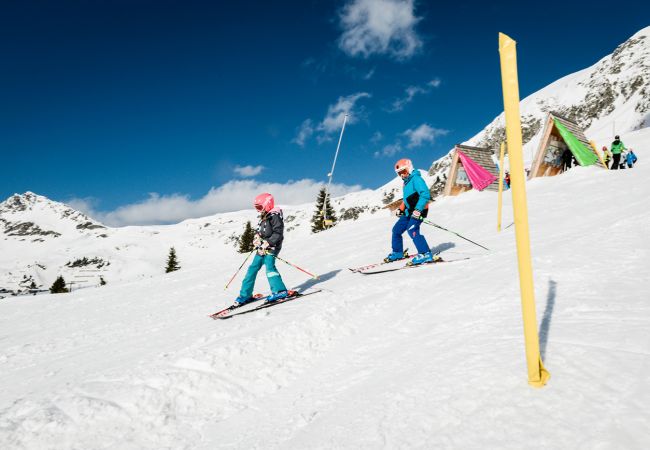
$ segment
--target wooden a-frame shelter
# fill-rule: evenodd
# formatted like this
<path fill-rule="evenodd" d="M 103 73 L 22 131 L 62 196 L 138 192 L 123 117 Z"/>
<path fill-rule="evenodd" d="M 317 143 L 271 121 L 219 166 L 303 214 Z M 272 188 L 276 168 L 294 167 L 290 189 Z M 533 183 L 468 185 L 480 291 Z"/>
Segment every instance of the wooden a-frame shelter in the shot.
<path fill-rule="evenodd" d="M 599 156 L 592 147 L 583 130 L 577 123 L 551 111 L 547 116 L 541 139 L 536 153 L 532 163 L 528 178 L 547 176 L 554 176 L 562 172 L 562 154 L 568 148 L 577 160 L 578 164 L 583 166 L 596 164 L 604 168 Z"/>
<path fill-rule="evenodd" d="M 443 195 L 448 196 L 453 196 L 472 189 L 472 185 L 467 175 L 462 166 L 458 151 L 462 152 L 471 159 L 492 174 L 497 177 L 497 181 L 493 182 L 485 190 L 498 191 L 498 172 L 497 167 L 492 157 L 495 152 L 491 149 L 457 144 L 454 149 L 448 177 L 443 191 Z"/>

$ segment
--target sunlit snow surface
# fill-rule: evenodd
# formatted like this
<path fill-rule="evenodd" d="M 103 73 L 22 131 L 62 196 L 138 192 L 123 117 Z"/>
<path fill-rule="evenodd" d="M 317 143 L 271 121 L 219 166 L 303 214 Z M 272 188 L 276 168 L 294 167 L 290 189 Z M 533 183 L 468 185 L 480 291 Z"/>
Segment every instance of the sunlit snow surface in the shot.
<path fill-rule="evenodd" d="M 632 170 L 606 172 L 597 168 L 576 168 L 561 176 L 527 182 L 538 322 L 544 363 L 553 376 L 544 389 L 533 389 L 527 383 L 513 226 L 496 233 L 496 194 L 471 192 L 434 203 L 429 218 L 492 249 L 489 253 L 436 228 L 422 228 L 431 246 L 443 249 L 444 258 L 470 260 L 372 276 L 351 273 L 347 268 L 374 262 L 387 254 L 393 218 L 382 211 L 316 235 L 300 232 L 288 237 L 281 256 L 321 275 L 320 282 L 282 263 L 279 268 L 290 287 L 321 287 L 322 293 L 225 321 L 211 321 L 206 315 L 232 302 L 241 278 L 226 292 L 222 287 L 244 258 L 230 247 L 217 242 L 198 264 L 191 253 L 181 254 L 182 271 L 82 290 L 66 295 L 43 295 L 0 299 L 0 449 L 280 448 L 285 449 L 366 448 L 648 448 L 650 423 L 650 209 L 650 129 L 626 135 L 623 140 L 638 151 L 639 165 Z M 513 221 L 510 193 L 504 196 L 504 229 Z M 267 290 L 266 281 L 260 275 L 258 288 Z"/>

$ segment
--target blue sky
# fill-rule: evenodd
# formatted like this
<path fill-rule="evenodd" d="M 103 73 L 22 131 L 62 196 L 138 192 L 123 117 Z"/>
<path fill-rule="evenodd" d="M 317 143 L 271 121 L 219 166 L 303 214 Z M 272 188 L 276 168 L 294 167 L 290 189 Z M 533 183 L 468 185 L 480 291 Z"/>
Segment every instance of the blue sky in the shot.
<path fill-rule="evenodd" d="M 560 77 L 592 65 L 649 22 L 650 6 L 638 2 L 556 6 L 535 2 L 439 2 L 380 0 L 249 2 L 162 1 L 79 1 L 8 1 L 0 6 L 0 45 L 4 61 L 0 73 L 0 142 L 3 164 L 0 198 L 29 190 L 73 205 L 112 225 L 163 223 L 248 207 L 254 194 L 268 189 L 284 204 L 311 201 L 330 169 L 344 111 L 351 113 L 334 177 L 336 194 L 364 187 L 377 188 L 393 177 L 392 166 L 396 159 L 409 156 L 420 169 L 478 132 L 502 110 L 497 32 L 505 32 L 518 42 L 520 91 L 523 98 Z"/>

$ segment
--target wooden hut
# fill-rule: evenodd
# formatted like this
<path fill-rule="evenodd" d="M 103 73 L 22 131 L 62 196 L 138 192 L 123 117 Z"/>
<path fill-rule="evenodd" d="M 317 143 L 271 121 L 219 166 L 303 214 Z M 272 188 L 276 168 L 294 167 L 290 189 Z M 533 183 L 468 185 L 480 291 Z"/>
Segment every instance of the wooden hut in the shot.
<path fill-rule="evenodd" d="M 584 130 L 575 122 L 559 115 L 551 111 L 547 117 L 541 139 L 536 153 L 532 163 L 528 179 L 544 176 L 554 176 L 562 172 L 562 154 L 568 147 L 576 157 L 581 165 L 597 164 L 604 168 L 599 156 L 594 150 L 584 134 Z"/>
<path fill-rule="evenodd" d="M 495 152 L 491 149 L 487 148 L 474 147 L 465 145 L 457 144 L 454 149 L 451 163 L 445 187 L 443 191 L 443 195 L 448 196 L 453 196 L 472 189 L 472 186 L 459 158 L 458 151 L 462 152 L 475 162 L 492 174 L 498 178 L 498 172 L 497 167 L 492 157 Z M 498 190 L 498 181 L 495 181 L 485 189 L 494 191 Z"/>

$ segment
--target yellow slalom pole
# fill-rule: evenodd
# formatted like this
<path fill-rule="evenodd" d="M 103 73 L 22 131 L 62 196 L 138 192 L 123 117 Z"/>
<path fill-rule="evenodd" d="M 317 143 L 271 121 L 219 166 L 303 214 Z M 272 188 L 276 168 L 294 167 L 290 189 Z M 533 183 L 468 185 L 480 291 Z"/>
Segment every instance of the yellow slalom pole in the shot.
<path fill-rule="evenodd" d="M 524 174 L 521 124 L 520 120 L 518 80 L 516 56 L 516 42 L 503 33 L 499 33 L 499 46 L 506 127 L 506 138 L 508 146 L 513 204 L 516 242 L 517 249 L 526 355 L 529 384 L 535 387 L 541 387 L 545 385 L 550 375 L 543 365 L 540 354 L 535 305 L 532 265 L 531 259 L 527 205 Z"/>
<path fill-rule="evenodd" d="M 501 230 L 502 208 L 502 197 L 503 187 L 504 165 L 503 167 L 504 161 L 504 148 L 505 146 L 503 141 L 500 146 L 499 179 L 498 202 L 498 212 L 497 231 L 500 232 Z"/>
<path fill-rule="evenodd" d="M 595 153 L 599 158 L 601 162 L 606 169 L 609 169 L 604 160 L 602 156 L 598 151 L 595 143 L 593 142 L 595 141 L 589 141 L 589 143 L 593 149 Z"/>

